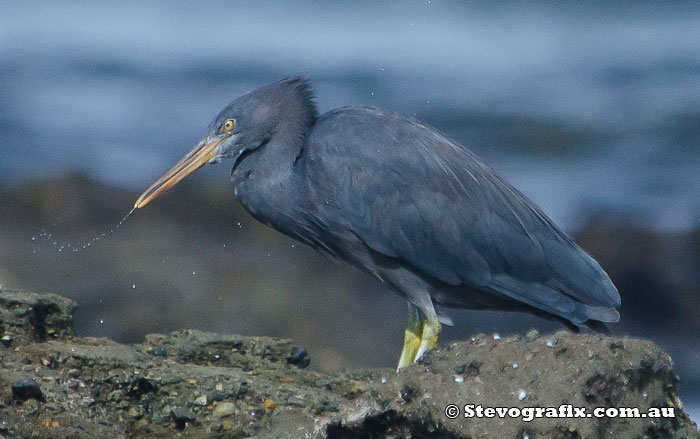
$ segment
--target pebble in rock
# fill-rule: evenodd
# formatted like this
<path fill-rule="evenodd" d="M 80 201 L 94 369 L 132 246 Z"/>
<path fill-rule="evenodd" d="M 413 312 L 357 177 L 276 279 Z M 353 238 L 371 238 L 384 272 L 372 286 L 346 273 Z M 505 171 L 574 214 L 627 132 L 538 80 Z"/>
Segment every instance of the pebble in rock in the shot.
<path fill-rule="evenodd" d="M 538 330 L 534 328 L 527 332 L 525 339 L 528 341 L 533 341 L 539 338 L 540 334 Z"/>
<path fill-rule="evenodd" d="M 170 412 L 171 416 L 175 422 L 178 429 L 184 428 L 185 424 L 189 422 L 193 422 L 195 419 L 195 417 L 190 410 L 186 407 L 179 407 L 173 408 Z"/>
<path fill-rule="evenodd" d="M 309 366 L 311 360 L 310 356 L 308 352 L 304 346 L 299 345 L 293 348 L 290 356 L 288 357 L 287 362 L 296 366 L 299 368 L 305 368 Z"/>
<path fill-rule="evenodd" d="M 224 402 L 217 405 L 214 410 L 213 415 L 217 417 L 224 417 L 234 415 L 236 408 L 234 404 L 230 402 Z"/>
<path fill-rule="evenodd" d="M 15 398 L 19 400 L 24 401 L 31 398 L 39 400 L 43 399 L 43 394 L 37 381 L 33 379 L 24 378 L 19 380 L 12 385 L 12 391 Z"/>

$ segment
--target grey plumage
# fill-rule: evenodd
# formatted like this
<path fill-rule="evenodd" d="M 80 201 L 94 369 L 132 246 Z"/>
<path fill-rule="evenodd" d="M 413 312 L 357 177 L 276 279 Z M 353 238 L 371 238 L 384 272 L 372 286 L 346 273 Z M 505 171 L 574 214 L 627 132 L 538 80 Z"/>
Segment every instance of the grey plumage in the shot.
<path fill-rule="evenodd" d="M 344 107 L 318 116 L 308 79 L 291 77 L 242 96 L 223 110 L 210 126 L 204 139 L 222 139 L 222 124 L 227 120 L 235 120 L 236 130 L 224 139 L 213 162 L 233 156 L 232 182 L 238 199 L 255 218 L 309 245 L 336 256 L 382 279 L 421 311 L 422 318 L 435 318 L 434 303 L 449 307 L 529 312 L 562 321 L 574 327 L 589 325 L 601 329 L 599 322 L 618 322 L 619 293 L 599 264 L 553 224 L 551 220 L 535 205 L 464 146 L 413 118 L 371 107 Z"/>
<path fill-rule="evenodd" d="M 396 264 L 400 264 L 416 276 L 424 277 L 432 289 L 433 301 L 446 306 L 487 308 L 505 306 L 512 310 L 522 303 L 580 325 L 590 319 L 613 322 L 618 320 L 619 294 L 599 264 L 575 244 L 536 206 L 466 148 L 417 120 L 379 109 L 346 107 L 330 111 L 306 126 L 298 125 L 299 133 L 286 132 L 283 142 L 270 137 L 267 151 L 252 154 L 234 167 L 233 182 L 244 205 L 265 222 L 313 246 L 326 250 L 381 278 Z M 296 78 L 271 85 L 277 90 L 264 89 L 264 95 L 291 97 L 292 102 L 283 102 L 278 106 L 306 104 L 307 114 L 315 112 L 308 81 Z M 262 174 L 256 187 L 243 177 L 246 172 L 269 167 L 278 175 Z M 280 173 L 288 177 L 278 187 L 270 188 L 267 180 L 277 181 Z M 410 297 L 406 286 L 396 280 L 390 284 Z M 292 148 L 286 138 L 298 139 Z M 278 200 L 273 205 L 263 199 Z M 230 107 L 224 114 L 235 114 Z"/>

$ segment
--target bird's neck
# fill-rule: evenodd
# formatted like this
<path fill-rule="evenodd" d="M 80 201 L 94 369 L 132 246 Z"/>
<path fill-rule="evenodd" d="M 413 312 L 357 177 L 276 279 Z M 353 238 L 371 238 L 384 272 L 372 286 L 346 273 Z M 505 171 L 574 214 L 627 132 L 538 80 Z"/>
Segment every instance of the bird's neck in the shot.
<path fill-rule="evenodd" d="M 299 191 L 304 191 L 303 176 L 303 154 L 310 134 L 318 115 L 308 81 L 292 82 L 283 97 L 275 96 L 275 100 L 265 104 L 275 121 L 270 130 L 270 136 L 265 143 L 256 149 L 245 154 L 243 158 L 237 162 L 232 172 L 232 181 L 238 198 L 246 209 L 258 220 L 286 233 L 285 226 L 294 215 L 299 207 L 298 201 L 304 198 Z"/>
<path fill-rule="evenodd" d="M 310 128 L 306 132 L 296 133 L 285 132 L 288 135 L 273 138 L 258 150 L 252 152 L 237 164 L 232 171 L 232 182 L 236 196 L 247 211 L 259 221 L 286 233 L 285 226 L 294 215 L 299 207 L 299 201 L 304 190 L 303 179 L 303 164 L 302 157 Z"/>

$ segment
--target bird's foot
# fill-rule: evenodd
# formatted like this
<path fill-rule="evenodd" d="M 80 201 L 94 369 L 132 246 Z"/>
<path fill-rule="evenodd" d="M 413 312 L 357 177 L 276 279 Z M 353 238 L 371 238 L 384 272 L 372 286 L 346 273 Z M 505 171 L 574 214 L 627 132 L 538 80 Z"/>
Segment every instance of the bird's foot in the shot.
<path fill-rule="evenodd" d="M 414 359 L 414 362 L 421 358 L 424 353 L 437 347 L 437 342 L 442 329 L 441 324 L 438 319 L 425 321 L 422 330 L 422 334 L 419 348 Z"/>
<path fill-rule="evenodd" d="M 409 321 L 409 328 L 405 330 L 404 344 L 397 368 L 397 370 L 410 365 L 420 359 L 424 353 L 437 347 L 437 341 L 442 328 L 438 319 L 432 319 L 412 325 L 413 322 Z"/>
<path fill-rule="evenodd" d="M 415 330 L 409 329 L 405 330 L 404 344 L 397 368 L 397 370 L 413 363 L 421 344 L 421 333 L 412 332 Z"/>

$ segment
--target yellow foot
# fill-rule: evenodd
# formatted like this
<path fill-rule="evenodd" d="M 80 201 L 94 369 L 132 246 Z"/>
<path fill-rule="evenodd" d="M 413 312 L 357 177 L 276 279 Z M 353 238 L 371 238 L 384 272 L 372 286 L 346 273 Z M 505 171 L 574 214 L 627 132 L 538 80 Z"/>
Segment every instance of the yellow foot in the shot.
<path fill-rule="evenodd" d="M 414 359 L 414 362 L 421 358 L 424 353 L 437 347 L 437 343 L 442 327 L 438 319 L 432 319 L 423 323 L 420 345 Z"/>
<path fill-rule="evenodd" d="M 407 366 L 417 361 L 426 352 L 436 347 L 438 338 L 441 331 L 442 327 L 437 317 L 422 322 L 418 313 L 418 309 L 409 303 L 409 312 L 408 327 L 405 331 L 404 344 L 397 368 L 397 370 Z"/>
<path fill-rule="evenodd" d="M 397 370 L 401 368 L 405 367 L 413 363 L 417 353 L 420 347 L 421 341 L 421 336 L 420 332 L 416 333 L 406 328 L 405 333 L 404 344 L 399 361 L 397 368 Z"/>

